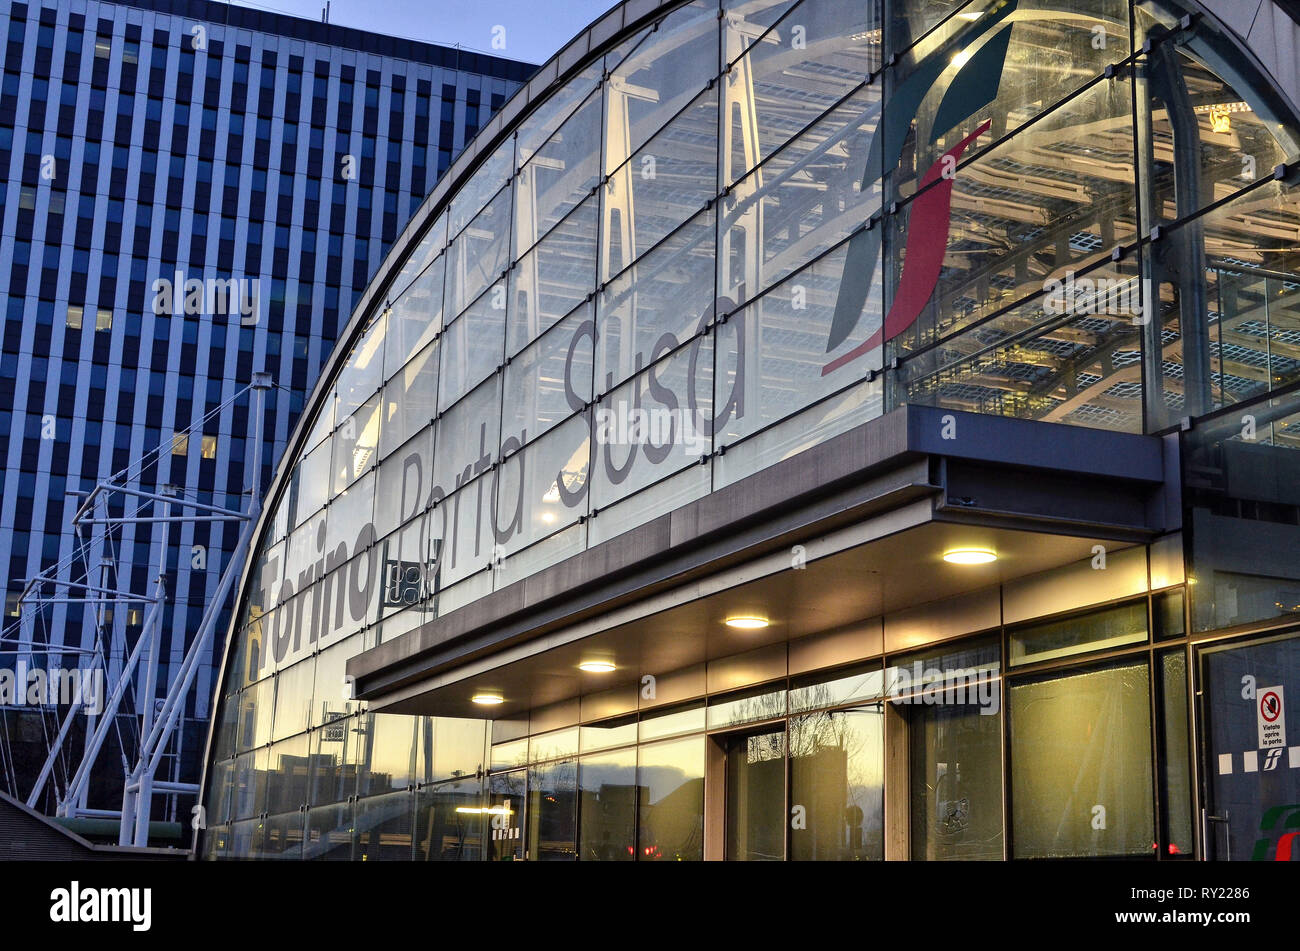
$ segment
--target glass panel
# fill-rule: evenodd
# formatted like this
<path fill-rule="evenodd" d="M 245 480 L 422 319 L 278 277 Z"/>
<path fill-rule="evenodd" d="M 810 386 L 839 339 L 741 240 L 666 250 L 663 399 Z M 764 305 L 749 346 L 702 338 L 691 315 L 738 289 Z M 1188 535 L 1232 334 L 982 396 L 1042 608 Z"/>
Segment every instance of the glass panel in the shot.
<path fill-rule="evenodd" d="M 355 806 L 353 861 L 408 861 L 412 860 L 413 834 L 413 795 L 407 791 L 358 801 Z"/>
<path fill-rule="evenodd" d="M 416 833 L 415 856 L 418 861 L 478 861 L 484 858 L 484 832 L 489 816 L 484 810 L 481 783 L 474 780 L 464 780 L 421 789 L 416 792 Z"/>
<path fill-rule="evenodd" d="M 511 188 L 505 187 L 457 238 L 448 251 L 444 321 L 449 322 L 491 285 L 500 280 L 509 261 Z"/>
<path fill-rule="evenodd" d="M 528 744 L 527 738 L 493 745 L 491 751 L 491 769 L 495 771 L 523 765 L 527 762 Z"/>
<path fill-rule="evenodd" d="M 645 40 L 636 45 L 614 70 L 605 86 L 606 97 L 605 136 L 606 152 L 605 171 L 612 172 L 656 133 L 719 73 L 719 23 L 717 2 L 695 0 L 663 19 Z"/>
<path fill-rule="evenodd" d="M 494 509 L 494 528 L 500 556 L 506 556 L 575 522 L 587 513 L 587 486 L 589 473 L 590 423 L 588 414 L 584 413 L 562 424 L 543 438 L 508 456 L 497 471 L 499 496 Z"/>
<path fill-rule="evenodd" d="M 301 735 L 289 740 L 274 744 L 268 752 L 268 769 L 266 775 L 266 811 L 273 813 L 295 812 L 309 801 L 309 736 Z"/>
<path fill-rule="evenodd" d="M 581 749 L 585 752 L 608 749 L 624 745 L 635 744 L 637 740 L 637 724 L 634 719 L 626 723 L 620 720 L 603 723 L 590 724 L 581 726 Z"/>
<path fill-rule="evenodd" d="M 516 770 L 511 772 L 494 774 L 489 777 L 487 815 L 490 834 L 488 857 L 490 861 L 522 861 L 524 857 L 524 842 L 522 831 L 527 770 Z"/>
<path fill-rule="evenodd" d="M 439 375 L 439 407 L 446 411 L 503 363 L 503 343 L 506 307 L 506 285 L 503 280 L 490 289 L 461 316 L 448 327 L 440 341 L 443 351 Z"/>
<path fill-rule="evenodd" d="M 260 854 L 261 858 L 296 861 L 301 860 L 304 837 L 304 814 L 300 811 L 266 817 L 264 825 L 265 833 Z"/>
<path fill-rule="evenodd" d="M 818 0 L 799 4 L 733 66 L 723 86 L 725 91 L 722 156 L 724 182 L 730 185 L 775 152 L 783 144 L 867 79 L 881 64 L 881 0 Z"/>
<path fill-rule="evenodd" d="M 526 858 L 533 861 L 558 861 L 577 859 L 577 760 L 568 760 L 528 769 L 527 842 Z M 576 730 L 574 730 L 574 745 L 576 748 Z"/>
<path fill-rule="evenodd" d="M 519 256 L 592 193 L 600 178 L 600 155 L 602 98 L 600 92 L 595 92 L 585 101 L 521 171 L 516 181 L 515 218 L 515 256 Z"/>
<path fill-rule="evenodd" d="M 529 737 L 529 763 L 571 756 L 577 753 L 579 732 L 577 726 Z"/>
<path fill-rule="evenodd" d="M 639 860 L 687 861 L 703 859 L 703 817 L 705 736 L 684 739 L 640 747 L 637 777 L 639 822 L 637 851 Z"/>
<path fill-rule="evenodd" d="M 880 697 L 883 691 L 884 677 L 880 661 L 875 661 L 870 666 L 849 672 L 843 672 L 830 679 L 822 679 L 825 675 L 819 675 L 816 681 L 805 686 L 794 687 L 789 692 L 789 707 L 791 714 Z"/>
<path fill-rule="evenodd" d="M 347 358 L 339 372 L 336 382 L 335 418 L 341 421 L 356 411 L 378 390 L 384 375 L 384 354 L 387 323 L 387 313 L 381 313 L 375 317 Z"/>
<path fill-rule="evenodd" d="M 864 172 L 869 143 L 879 122 L 880 106 L 879 83 L 856 93 L 741 181 L 721 200 L 721 252 L 719 256 L 719 295 L 740 304 L 803 267 L 812 258 L 863 226 L 880 207 L 879 175 L 872 170 Z M 873 287 L 879 282 L 875 270 L 878 239 L 867 260 L 854 259 L 865 281 Z M 845 270 L 842 258 L 836 285 Z M 866 236 L 879 238 L 878 230 Z"/>
<path fill-rule="evenodd" d="M 1293 392 L 1285 397 L 1256 404 L 1244 416 L 1234 413 L 1217 422 L 1197 426 L 1183 435 L 1182 453 L 1186 522 L 1191 525 L 1188 586 L 1193 631 L 1202 631 L 1300 614 L 1300 566 L 1294 553 L 1300 550 L 1300 415 L 1300 396 Z"/>
<path fill-rule="evenodd" d="M 1152 856 L 1155 836 L 1152 802 L 1151 728 L 1148 668 L 1145 659 L 1029 681 L 1013 681 L 1009 690 L 1012 838 L 1014 858 L 1041 858 Z"/>
<path fill-rule="evenodd" d="M 492 530 L 493 510 L 495 506 L 495 474 L 489 473 L 473 481 L 437 505 L 431 512 L 436 537 L 444 541 L 438 555 L 437 579 L 439 588 L 450 586 L 476 572 L 489 568 L 497 556 Z"/>
<path fill-rule="evenodd" d="M 680 469 L 696 463 L 711 447 L 710 429 L 712 409 L 713 334 L 709 332 L 690 341 L 599 401 L 595 426 L 598 463 L 594 457 L 593 505 L 601 508 Z"/>
<path fill-rule="evenodd" d="M 332 495 L 336 496 L 359 478 L 373 466 L 377 458 L 382 410 L 382 402 L 379 394 L 374 394 L 361 405 L 355 413 L 344 419 L 331 440 L 334 447 L 332 474 Z"/>
<path fill-rule="evenodd" d="M 307 813 L 307 840 L 304 846 L 303 857 L 308 860 L 339 861 L 349 861 L 352 857 L 353 834 L 352 829 L 353 806 L 349 802 L 310 809 Z"/>
<path fill-rule="evenodd" d="M 309 453 L 298 465 L 297 491 L 297 517 L 294 523 L 295 527 L 301 525 L 309 518 L 317 513 L 324 504 L 330 491 L 331 458 L 333 443 L 331 438 Z"/>
<path fill-rule="evenodd" d="M 505 370 L 504 381 L 505 392 L 502 409 L 504 434 L 522 444 L 527 443 L 584 408 L 592 397 L 592 354 L 594 327 L 589 306 L 580 308 L 510 361 Z"/>
<path fill-rule="evenodd" d="M 714 215 L 711 210 L 701 214 L 603 288 L 598 299 L 599 346 L 597 350 L 596 382 L 598 391 L 606 392 L 684 341 L 695 336 L 704 328 L 713 312 Z"/>
<path fill-rule="evenodd" d="M 266 780 L 268 760 L 268 750 L 264 748 L 253 752 L 245 753 L 234 760 L 234 782 L 231 817 L 236 819 L 254 816 L 265 811 L 266 795 Z"/>
<path fill-rule="evenodd" d="M 890 699 L 907 718 L 911 858 L 915 860 L 999 860 L 1003 858 L 1003 831 L 1001 693 L 998 642 L 992 641 L 977 645 L 959 645 L 906 658 L 889 667 Z"/>
<path fill-rule="evenodd" d="M 315 748 L 313 759 L 310 803 L 340 802 L 356 794 L 360 742 L 358 717 L 327 717 L 324 725 L 312 734 Z"/>
<path fill-rule="evenodd" d="M 786 711 L 786 692 L 783 688 L 774 690 L 769 689 L 748 691 L 742 696 L 732 699 L 710 700 L 707 710 L 707 725 L 709 729 L 719 728 L 783 716 Z"/>
<path fill-rule="evenodd" d="M 276 698 L 273 737 L 277 739 L 295 735 L 307 729 L 311 721 L 310 715 L 312 703 L 315 671 L 315 659 L 310 657 L 305 660 L 279 672 L 276 677 Z"/>
<path fill-rule="evenodd" d="M 815 713 L 791 718 L 789 726 L 791 816 L 802 806 L 805 826 L 792 823 L 790 857 L 795 860 L 863 861 L 883 859 L 883 708 L 879 704 L 843 711 Z"/>
<path fill-rule="evenodd" d="M 509 274 L 510 287 L 507 354 L 512 356 L 589 298 L 595 289 L 597 200 L 593 198 L 563 221 L 517 263 Z"/>
<path fill-rule="evenodd" d="M 930 186 L 898 215 L 890 216 L 886 244 L 888 272 L 897 276 L 897 304 L 891 291 L 886 321 L 901 350 L 914 350 L 1028 296 L 1066 284 L 1071 289 L 1082 272 L 1106 260 L 1116 244 L 1131 240 L 1137 229 L 1134 183 L 1131 90 L 1127 81 L 1111 80 L 1077 96 L 1009 141 L 956 168 L 950 180 Z M 929 292 L 913 281 L 904 259 L 910 254 L 926 261 L 926 227 L 947 232 L 943 262 Z M 1076 296 L 1054 312 L 1076 314 L 1109 313 L 1115 301 L 1084 291 L 1081 283 Z M 948 222 L 934 221 L 945 191 L 951 191 Z M 1134 317 L 1136 301 L 1123 301 L 1122 316 Z M 912 227 L 912 221 L 927 222 L 924 229 Z"/>
<path fill-rule="evenodd" d="M 374 472 L 370 471 L 356 483 L 334 494 L 330 502 L 323 548 L 317 540 L 318 558 L 326 552 L 336 552 L 341 544 L 346 546 L 345 550 L 356 552 L 356 539 L 361 528 L 372 522 L 375 485 Z M 359 455 L 359 450 L 354 450 L 354 454 Z"/>
<path fill-rule="evenodd" d="M 879 311 L 858 324 L 832 352 L 827 350 L 848 248 L 846 244 L 732 316 L 717 332 L 719 343 L 716 403 L 723 409 L 718 438 L 724 444 L 734 443 L 834 393 L 872 369 L 881 369 L 883 351 L 879 344 Z M 782 446 L 766 446 L 764 456 L 791 454 L 879 414 L 879 402 L 857 396 L 849 400 L 833 399 L 809 415 L 809 420 L 785 432 Z M 878 340 L 865 357 L 846 365 L 834 354 L 853 354 L 870 342 L 869 338 Z M 872 296 L 878 305 L 878 289 Z"/>
<path fill-rule="evenodd" d="M 723 61 L 729 63 L 766 33 L 799 0 L 723 0 L 724 31 L 723 36 L 724 50 Z M 777 38 L 771 37 L 768 42 L 780 42 Z"/>
<path fill-rule="evenodd" d="M 433 427 L 426 426 L 421 435 L 405 443 L 401 451 L 385 460 L 378 468 L 374 516 L 375 533 L 379 536 L 386 535 L 398 526 L 414 519 L 427 502 L 432 473 Z"/>
<path fill-rule="evenodd" d="M 786 736 L 783 730 L 728 739 L 726 751 L 726 859 L 733 861 L 782 861 L 785 857 L 785 836 Z"/>
<path fill-rule="evenodd" d="M 439 259 L 418 276 L 414 284 L 393 302 L 388 316 L 388 336 L 384 359 L 384 378 L 390 378 L 417 352 L 430 343 L 443 326 L 443 293 L 446 256 Z"/>
<path fill-rule="evenodd" d="M 579 772 L 580 821 L 579 840 L 579 858 L 583 860 L 610 861 L 630 861 L 636 858 L 635 824 L 638 795 L 636 780 L 637 751 L 633 748 L 581 758 Z"/>
<path fill-rule="evenodd" d="M 1191 775 L 1186 651 L 1182 647 L 1159 654 L 1161 746 L 1162 840 L 1168 855 L 1191 857 L 1194 850 L 1193 799 Z"/>
<path fill-rule="evenodd" d="M 452 238 L 460 236 L 463 230 L 511 176 L 515 170 L 514 151 L 514 140 L 512 136 L 493 151 L 454 196 L 449 211 L 449 233 Z M 508 227 L 504 222 L 500 230 L 503 236 L 508 235 Z"/>
<path fill-rule="evenodd" d="M 501 399 L 501 381 L 499 376 L 493 375 L 454 407 L 439 417 L 435 439 L 432 497 L 435 501 L 450 494 L 474 476 L 486 470 L 498 455 Z"/>
<path fill-rule="evenodd" d="M 1009 634 L 1010 667 L 1064 657 L 1086 652 L 1145 642 L 1147 638 L 1147 605 L 1144 599 L 1082 616 L 1036 624 L 1011 630 Z"/>
<path fill-rule="evenodd" d="M 557 130 L 574 112 L 579 103 L 597 88 L 602 76 L 603 64 L 598 61 L 570 79 L 548 94 L 544 101 L 521 123 L 517 137 L 517 164 L 521 166 L 530 161 L 538 149 L 550 140 Z"/>
<path fill-rule="evenodd" d="M 414 771 L 415 746 L 413 740 L 413 730 L 417 720 L 408 715 L 362 713 L 358 725 L 358 733 L 360 773 L 357 796 L 370 796 L 405 789 L 416 782 Z"/>
<path fill-rule="evenodd" d="M 398 276 L 393 282 L 390 293 L 395 296 L 403 293 L 414 281 L 419 276 L 423 275 L 426 269 L 438 254 L 445 249 L 447 237 L 447 216 L 445 212 L 439 216 L 424 235 L 415 249 L 406 259 Z"/>
<path fill-rule="evenodd" d="M 1140 316 L 1146 300 L 1136 257 L 1116 264 L 1107 263 L 1083 275 L 1049 285 L 1044 296 L 1015 307 L 975 327 L 946 337 L 940 344 L 905 360 L 896 379 L 905 401 L 987 414 L 1012 416 L 1132 432 L 1142 432 L 1143 367 Z"/>
<path fill-rule="evenodd" d="M 416 433 L 426 428 L 437 414 L 439 355 L 440 342 L 436 341 L 415 355 L 384 388 L 381 403 L 382 409 L 378 447 L 381 456 L 386 456 Z"/>
<path fill-rule="evenodd" d="M 716 89 L 702 94 L 678 117 L 609 178 L 604 187 L 601 259 L 601 280 L 613 277 L 699 211 L 716 196 L 716 135 L 718 111 Z"/>
<path fill-rule="evenodd" d="M 485 766 L 486 732 L 489 722 L 481 720 L 441 718 L 426 721 L 436 729 L 436 738 L 433 749 L 433 769 L 431 779 L 436 780 L 473 776 Z"/>

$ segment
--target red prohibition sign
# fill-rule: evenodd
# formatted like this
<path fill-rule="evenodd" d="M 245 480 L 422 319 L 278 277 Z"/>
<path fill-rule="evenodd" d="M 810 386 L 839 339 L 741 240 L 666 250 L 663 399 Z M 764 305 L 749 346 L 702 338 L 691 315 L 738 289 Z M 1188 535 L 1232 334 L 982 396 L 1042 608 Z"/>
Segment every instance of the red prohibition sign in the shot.
<path fill-rule="evenodd" d="M 1265 721 L 1271 723 L 1276 721 L 1281 712 L 1281 704 L 1280 699 L 1275 692 L 1269 691 L 1262 696 L 1260 702 L 1260 711 Z"/>

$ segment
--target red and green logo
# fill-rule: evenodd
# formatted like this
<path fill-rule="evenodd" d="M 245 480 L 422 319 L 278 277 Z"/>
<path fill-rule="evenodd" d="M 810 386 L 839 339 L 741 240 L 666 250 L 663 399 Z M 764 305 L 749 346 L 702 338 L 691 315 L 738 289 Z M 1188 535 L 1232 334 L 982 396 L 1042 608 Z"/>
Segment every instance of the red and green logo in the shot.
<path fill-rule="evenodd" d="M 823 366 L 822 376 L 829 374 L 910 328 L 931 298 L 939 278 L 949 238 L 954 170 L 963 153 L 991 127 L 986 120 L 940 156 L 922 176 L 911 204 L 903 271 L 881 328 L 862 343 Z M 965 60 L 941 99 L 929 135 L 930 144 L 995 100 L 1005 62 L 1012 26 L 1006 23 L 1018 0 L 1009 0 L 979 18 L 960 39 Z M 927 55 L 884 103 L 883 119 L 871 141 L 862 182 L 863 190 L 882 180 L 886 169 L 897 169 L 909 129 L 923 101 L 952 60 L 951 42 Z M 881 247 L 883 228 L 869 226 L 851 237 L 826 349 L 828 354 L 848 340 L 861 321 Z M 1003 25 L 972 54 L 964 53 Z"/>

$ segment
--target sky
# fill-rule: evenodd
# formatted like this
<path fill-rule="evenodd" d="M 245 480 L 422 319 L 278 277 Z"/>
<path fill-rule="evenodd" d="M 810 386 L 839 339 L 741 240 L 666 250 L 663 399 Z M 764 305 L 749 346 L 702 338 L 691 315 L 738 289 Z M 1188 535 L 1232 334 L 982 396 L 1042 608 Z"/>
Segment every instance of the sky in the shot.
<path fill-rule="evenodd" d="M 616 0 L 330 0 L 329 22 L 410 39 L 469 48 L 540 65 L 601 14 L 615 5 Z M 236 4 L 319 20 L 326 0 L 234 0 Z M 494 35 L 504 42 L 504 50 L 494 46 Z"/>

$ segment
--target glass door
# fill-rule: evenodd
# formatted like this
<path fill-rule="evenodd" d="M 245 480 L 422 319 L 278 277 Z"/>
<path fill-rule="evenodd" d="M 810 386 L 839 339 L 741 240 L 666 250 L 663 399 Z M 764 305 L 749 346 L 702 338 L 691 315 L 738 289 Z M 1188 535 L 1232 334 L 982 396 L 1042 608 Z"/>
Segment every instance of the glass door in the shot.
<path fill-rule="evenodd" d="M 491 775 L 488 784 L 488 803 L 486 810 L 490 835 L 488 856 L 491 861 L 521 861 L 524 857 L 524 840 L 523 836 L 526 780 L 526 769 L 517 769 Z"/>
<path fill-rule="evenodd" d="M 785 729 L 724 737 L 726 800 L 725 799 L 726 859 L 736 861 L 779 861 L 785 858 L 785 833 L 787 760 Z"/>

